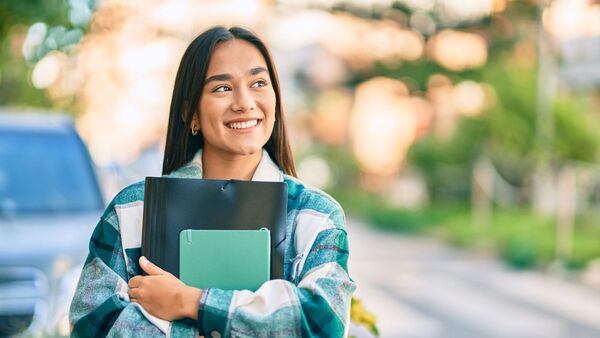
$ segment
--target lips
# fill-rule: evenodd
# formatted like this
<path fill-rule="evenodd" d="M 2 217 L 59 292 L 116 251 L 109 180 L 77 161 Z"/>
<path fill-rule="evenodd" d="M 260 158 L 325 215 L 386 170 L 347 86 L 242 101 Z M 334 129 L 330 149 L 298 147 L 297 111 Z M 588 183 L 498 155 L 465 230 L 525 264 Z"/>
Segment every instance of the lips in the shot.
<path fill-rule="evenodd" d="M 262 122 L 262 119 L 249 119 L 251 120 L 240 121 L 236 121 L 225 124 L 228 128 L 233 129 L 239 130 L 248 129 L 256 126 Z"/>

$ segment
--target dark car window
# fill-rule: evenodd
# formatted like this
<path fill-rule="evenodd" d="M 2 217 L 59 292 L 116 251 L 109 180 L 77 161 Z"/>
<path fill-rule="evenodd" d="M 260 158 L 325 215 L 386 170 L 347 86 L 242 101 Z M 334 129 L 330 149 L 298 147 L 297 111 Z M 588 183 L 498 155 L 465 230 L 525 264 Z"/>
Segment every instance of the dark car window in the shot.
<path fill-rule="evenodd" d="M 103 202 L 98 187 L 86 150 L 75 133 L 38 131 L 12 130 L 0 130 L 0 212 L 5 214 L 78 212 L 96 210 L 100 208 Z"/>

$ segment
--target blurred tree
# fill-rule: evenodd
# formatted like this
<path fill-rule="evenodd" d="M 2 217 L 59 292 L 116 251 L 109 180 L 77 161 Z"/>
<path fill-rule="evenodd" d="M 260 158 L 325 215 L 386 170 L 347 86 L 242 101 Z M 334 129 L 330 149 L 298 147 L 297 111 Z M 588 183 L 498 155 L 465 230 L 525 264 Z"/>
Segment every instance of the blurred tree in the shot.
<path fill-rule="evenodd" d="M 63 0 L 47 0 L 43 1 L 27 0 L 3 0 L 0 4 L 0 105 L 33 106 L 50 107 L 51 103 L 47 97 L 45 91 L 37 89 L 33 86 L 30 79 L 31 65 L 25 60 L 21 48 L 23 42 L 27 34 L 28 27 L 32 24 L 38 22 L 45 22 L 51 25 L 66 24 L 68 20 L 67 3 Z"/>
<path fill-rule="evenodd" d="M 47 0 L 43 1 L 29 0 L 3 0 L 0 4 L 0 106 L 25 106 L 52 107 L 53 103 L 48 98 L 45 91 L 35 88 L 31 81 L 31 72 L 36 62 L 49 52 L 53 50 L 67 50 L 79 41 L 83 35 L 90 14 L 95 4 L 95 0 Z M 41 23 L 45 29 L 40 43 L 34 47 L 33 53 L 27 56 L 22 48 L 31 26 L 36 23 Z"/>
<path fill-rule="evenodd" d="M 561 95 L 557 100 L 555 107 L 555 120 L 556 136 L 553 141 L 553 145 L 554 155 L 557 160 L 570 160 L 597 163 L 600 146 L 600 135 L 597 131 L 598 126 L 600 126 L 600 117 L 593 109 L 593 103 L 586 100 L 576 99 L 568 95 Z"/>
<path fill-rule="evenodd" d="M 433 74 L 442 74 L 455 84 L 467 80 L 489 84 L 495 93 L 495 104 L 477 117 L 462 117 L 451 139 L 441 139 L 432 132 L 413 146 L 408 155 L 409 162 L 422 170 L 425 175 L 431 196 L 433 201 L 447 200 L 468 202 L 470 197 L 472 166 L 476 159 L 482 156 L 490 158 L 503 178 L 517 187 L 526 186 L 542 155 L 549 153 L 554 164 L 572 160 L 593 162 L 598 160 L 600 134 L 593 132 L 600 124 L 597 116 L 590 114 L 592 104 L 576 94 L 565 92 L 554 105 L 554 138 L 550 148 L 541 148 L 536 139 L 536 99 L 537 73 L 536 50 L 538 27 L 538 6 L 536 1 L 510 1 L 504 11 L 480 19 L 457 22 L 444 22 L 435 11 L 435 7 L 428 13 L 435 22 L 436 32 L 448 28 L 477 33 L 485 38 L 488 46 L 488 61 L 482 68 L 460 71 L 453 71 L 445 68 L 426 56 L 415 61 L 405 61 L 395 64 L 375 64 L 371 70 L 354 73 L 347 85 L 352 87 L 375 76 L 383 76 L 401 79 L 409 78 L 414 85 L 413 92 L 422 93 L 427 91 L 429 77 Z M 377 20 L 384 17 L 389 8 L 374 9 L 369 12 L 346 3 L 336 7 L 335 11 L 345 11 L 357 16 Z M 409 19 L 414 13 L 412 9 L 401 2 L 395 2 L 390 8 L 400 11 Z M 433 34 L 424 34 L 427 40 Z"/>
<path fill-rule="evenodd" d="M 63 0 L 46 0 L 42 1 L 36 0 L 3 0 L 0 4 L 0 39 L 4 40 L 9 37 L 9 33 L 14 26 L 19 25 L 29 25 L 36 22 L 45 22 L 50 25 L 59 24 L 64 24 L 68 23 L 67 3 Z"/>
<path fill-rule="evenodd" d="M 468 200 L 470 194 L 471 166 L 484 150 L 485 139 L 488 133 L 487 126 L 482 118 L 466 118 L 461 120 L 453 137 L 449 140 L 442 140 L 431 134 L 413 146 L 408 154 L 410 163 L 421 169 L 426 178 L 429 192 L 432 201 L 453 201 L 457 202 Z"/>
<path fill-rule="evenodd" d="M 431 134 L 413 146 L 409 155 L 410 161 L 424 171 L 433 199 L 469 201 L 471 166 L 479 156 L 488 156 L 505 180 L 518 187 L 527 186 L 543 152 L 550 152 L 552 163 L 556 165 L 568 161 L 594 162 L 598 160 L 600 135 L 595 131 L 600 124 L 597 114 L 592 114 L 592 103 L 568 93 L 562 94 L 554 105 L 555 133 L 551 149 L 542 149 L 536 143 L 535 70 L 533 65 L 517 64 L 508 57 L 488 64 L 479 75 L 482 81 L 492 85 L 496 92 L 497 101 L 493 108 L 476 118 L 463 118 L 454 134 L 450 140 L 442 140 Z"/>

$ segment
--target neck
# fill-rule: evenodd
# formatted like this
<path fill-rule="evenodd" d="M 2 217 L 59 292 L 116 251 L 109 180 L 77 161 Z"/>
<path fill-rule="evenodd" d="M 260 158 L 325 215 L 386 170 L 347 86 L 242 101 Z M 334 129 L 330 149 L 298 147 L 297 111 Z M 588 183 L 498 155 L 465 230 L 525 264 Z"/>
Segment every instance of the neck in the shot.
<path fill-rule="evenodd" d="M 255 153 L 248 155 L 241 155 L 233 154 L 224 157 L 222 153 L 218 153 L 209 148 L 205 148 L 202 153 L 202 164 L 203 178 L 208 179 L 213 179 L 228 180 L 232 179 L 237 180 L 251 180 L 262 158 L 262 151 L 258 151 Z"/>

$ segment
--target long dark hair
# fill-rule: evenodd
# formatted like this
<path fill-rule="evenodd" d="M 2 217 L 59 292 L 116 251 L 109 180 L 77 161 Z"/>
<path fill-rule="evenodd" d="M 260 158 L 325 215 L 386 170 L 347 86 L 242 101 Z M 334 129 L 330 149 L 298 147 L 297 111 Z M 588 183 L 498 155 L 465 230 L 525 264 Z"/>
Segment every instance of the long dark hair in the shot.
<path fill-rule="evenodd" d="M 276 95 L 275 122 L 273 132 L 264 147 L 271 157 L 286 174 L 297 177 L 293 157 L 288 141 L 284 114 L 282 106 L 278 76 L 270 53 L 266 45 L 255 34 L 241 27 L 234 27 L 227 29 L 221 26 L 216 26 L 204 32 L 194 39 L 184 53 L 177 73 L 171 102 L 167 135 L 162 171 L 163 175 L 169 174 L 191 160 L 196 153 L 203 145 L 203 137 L 201 133 L 195 136 L 191 134 L 191 123 L 201 97 L 211 57 L 217 44 L 235 39 L 242 39 L 254 45 L 261 53 L 267 64 L 271 82 Z"/>

